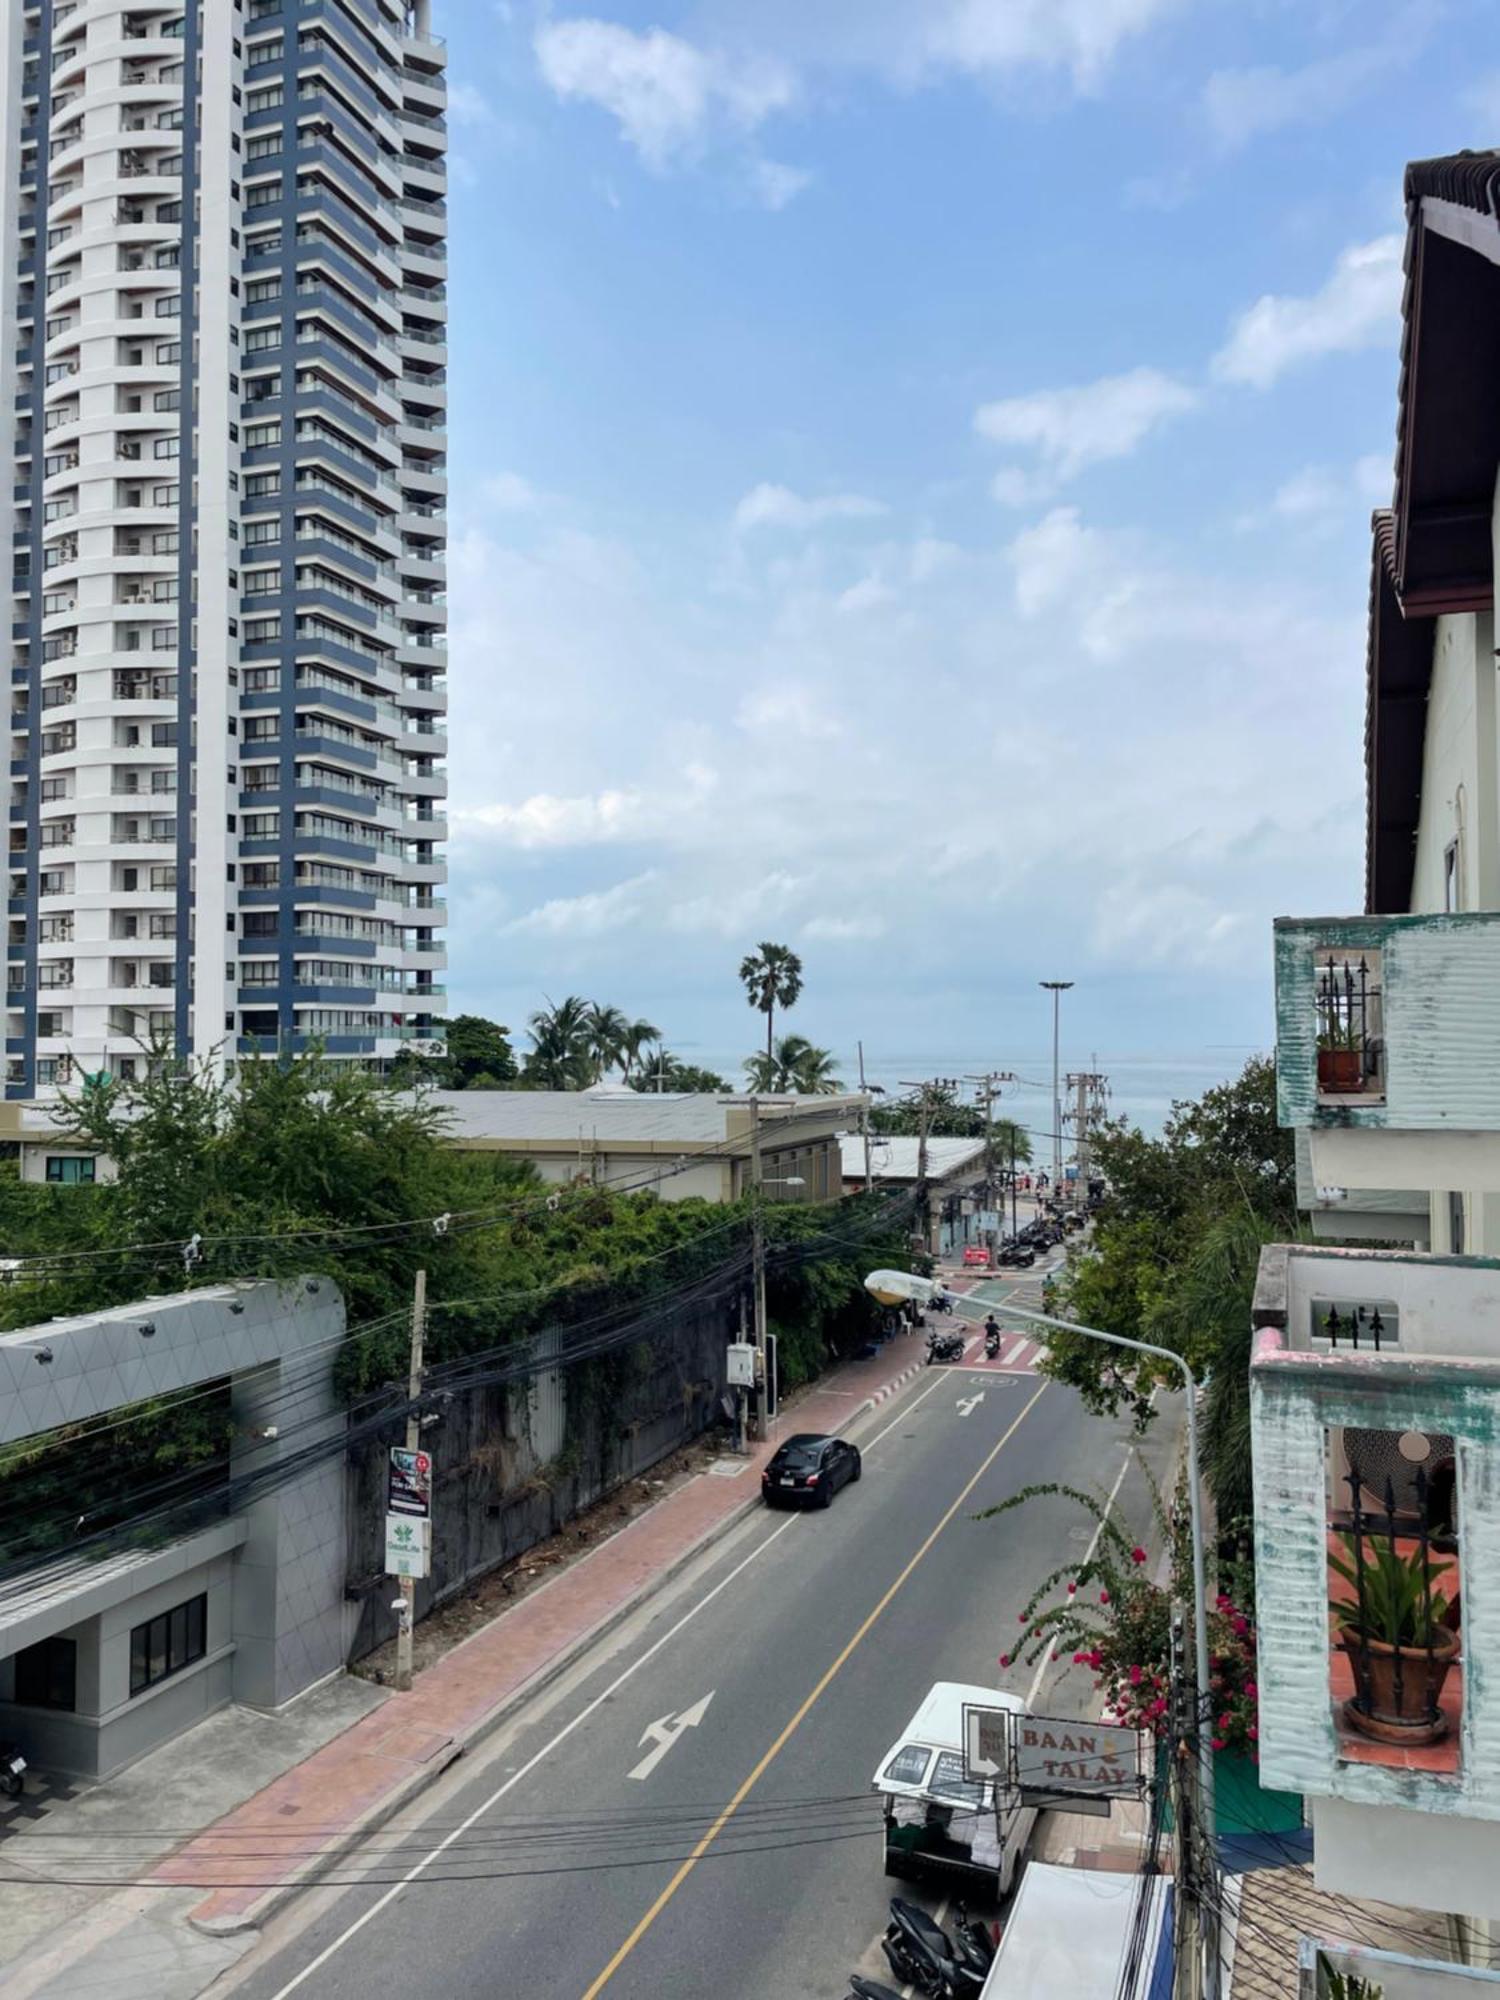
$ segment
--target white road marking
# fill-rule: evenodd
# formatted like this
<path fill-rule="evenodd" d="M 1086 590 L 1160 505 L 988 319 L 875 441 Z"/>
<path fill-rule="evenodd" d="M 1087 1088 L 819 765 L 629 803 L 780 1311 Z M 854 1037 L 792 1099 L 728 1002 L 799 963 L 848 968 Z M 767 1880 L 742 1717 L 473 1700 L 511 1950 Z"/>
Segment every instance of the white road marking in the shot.
<path fill-rule="evenodd" d="M 320 1969 L 434 1863 L 504 1797 L 560 1746 L 680 1633 L 780 1537 L 800 1524 L 800 1516 L 792 1514 L 696 1603 L 684 1615 L 495 1790 L 470 1815 L 421 1856 L 409 1871 L 279 1990 L 271 2000 L 284 2000 Z M 891 1432 L 940 1382 L 934 1382 L 863 1448 L 865 1452 Z"/>
<path fill-rule="evenodd" d="M 970 1414 L 976 1406 L 984 1401 L 986 1392 L 982 1389 L 970 1397 L 959 1399 L 955 1406 L 960 1415 L 966 1416 Z"/>
<path fill-rule="evenodd" d="M 654 1746 L 627 1775 L 630 1779 L 642 1781 L 649 1777 L 668 1751 L 684 1732 L 701 1724 L 715 1691 L 711 1691 L 694 1704 L 676 1715 L 669 1714 L 649 1724 L 639 1740 L 640 1746 L 652 1741 Z"/>

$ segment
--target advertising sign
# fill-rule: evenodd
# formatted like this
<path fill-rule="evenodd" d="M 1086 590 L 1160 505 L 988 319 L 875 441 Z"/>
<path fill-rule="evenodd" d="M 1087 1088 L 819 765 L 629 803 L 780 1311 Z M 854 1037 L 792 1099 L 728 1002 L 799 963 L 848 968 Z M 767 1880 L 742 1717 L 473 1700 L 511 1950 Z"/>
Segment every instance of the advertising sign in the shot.
<path fill-rule="evenodd" d="M 385 1532 L 386 1553 L 385 1560 L 386 1574 L 402 1578 L 421 1579 L 427 1577 L 430 1571 L 431 1539 L 431 1520 L 415 1519 L 406 1515 L 387 1513 Z"/>
<path fill-rule="evenodd" d="M 1105 1812 L 1112 1798 L 1139 1796 L 1144 1784 L 1140 1732 L 1081 1718 L 1048 1718 L 1030 1714 L 1014 1717 L 1012 1778 L 1025 1803 L 1049 1803 L 1054 1799 L 1101 1802 Z"/>
<path fill-rule="evenodd" d="M 425 1520 L 430 1517 L 431 1505 L 432 1463 L 430 1453 L 393 1446 L 389 1452 L 387 1514 Z"/>
<path fill-rule="evenodd" d="M 963 1709 L 964 1739 L 964 1775 L 971 1780 L 1006 1777 L 1010 1765 L 1010 1727 L 1016 1719 L 1009 1710 L 966 1705 Z"/>

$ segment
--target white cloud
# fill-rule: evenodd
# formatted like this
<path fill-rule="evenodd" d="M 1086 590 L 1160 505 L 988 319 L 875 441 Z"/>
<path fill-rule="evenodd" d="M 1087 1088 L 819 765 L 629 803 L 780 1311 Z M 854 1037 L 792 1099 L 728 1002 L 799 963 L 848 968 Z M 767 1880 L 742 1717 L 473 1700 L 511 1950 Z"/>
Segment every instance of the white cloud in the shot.
<path fill-rule="evenodd" d="M 755 41 L 731 14 L 724 42 L 694 41 L 656 26 L 640 32 L 593 16 L 547 21 L 535 32 L 534 47 L 542 77 L 560 99 L 595 104 L 615 117 L 622 136 L 654 171 L 697 157 L 718 137 L 741 141 L 773 115 L 795 107 L 819 79 L 836 85 L 843 72 L 865 70 L 904 90 L 959 75 L 990 83 L 1033 73 L 1061 75 L 1081 94 L 1097 91 L 1120 48 L 1187 4 L 1187 0 L 919 0 L 762 0 L 751 18 Z M 763 163 L 778 207 L 800 190 L 799 170 Z"/>
<path fill-rule="evenodd" d="M 910 580 L 915 584 L 923 584 L 941 575 L 963 559 L 963 550 L 957 543 L 935 537 L 925 536 L 917 539 L 911 546 L 908 558 Z"/>
<path fill-rule="evenodd" d="M 491 120 L 494 113 L 489 102 L 477 86 L 460 79 L 448 82 L 447 108 L 449 119 L 458 124 L 484 124 Z"/>
<path fill-rule="evenodd" d="M 1389 454 L 1374 453 L 1363 456 L 1346 470 L 1314 465 L 1303 468 L 1284 482 L 1274 495 L 1271 504 L 1275 513 L 1288 519 L 1314 522 L 1331 517 L 1344 516 L 1357 507 L 1367 508 L 1390 501 L 1393 478 Z"/>
<path fill-rule="evenodd" d="M 738 502 L 734 516 L 734 527 L 741 531 L 765 527 L 806 530 L 834 520 L 872 518 L 886 512 L 881 503 L 857 494 L 847 493 L 812 497 L 800 495 L 782 485 L 761 481 Z"/>
<path fill-rule="evenodd" d="M 841 615 L 859 615 L 883 607 L 895 600 L 895 592 L 879 575 L 872 573 L 861 579 L 838 595 L 836 607 Z"/>
<path fill-rule="evenodd" d="M 1062 507 L 1052 510 L 1041 522 L 1020 532 L 1011 547 L 1016 605 L 1023 618 L 1031 619 L 1073 594 L 1096 565 L 1101 546 L 1097 534 L 1084 525 L 1078 508 Z"/>
<path fill-rule="evenodd" d="M 811 184 L 814 177 L 809 170 L 767 158 L 755 158 L 749 165 L 749 183 L 752 196 L 760 205 L 773 212 L 780 212 Z"/>
<path fill-rule="evenodd" d="M 512 471 L 503 471 L 485 478 L 481 490 L 484 498 L 490 506 L 503 511 L 522 513 L 533 512 L 541 506 L 543 497 L 535 487 L 519 473 Z"/>
<path fill-rule="evenodd" d="M 636 922 L 643 910 L 642 893 L 657 880 L 656 871 L 648 871 L 603 890 L 550 899 L 504 926 L 509 933 L 529 933 L 554 938 L 587 939 L 609 934 Z"/>
<path fill-rule="evenodd" d="M 462 808 L 453 815 L 456 835 L 484 835 L 521 850 L 563 849 L 668 837 L 673 820 L 690 815 L 718 788 L 718 772 L 695 762 L 655 788 L 630 786 L 571 796 L 535 793 L 513 804 L 497 800 Z"/>
<path fill-rule="evenodd" d="M 1473 136 L 1475 145 L 1481 147 L 1493 144 L 1496 133 L 1500 131 L 1500 69 L 1480 75 L 1463 94 L 1463 102 L 1467 110 L 1478 119 L 1482 129 Z"/>
<path fill-rule="evenodd" d="M 1220 379 L 1267 389 L 1287 371 L 1334 353 L 1355 352 L 1393 337 L 1401 294 L 1402 236 L 1395 233 L 1344 249 L 1324 285 L 1310 296 L 1266 294 L 1236 319 L 1225 344 L 1214 358 L 1213 372 Z"/>
<path fill-rule="evenodd" d="M 974 428 L 990 442 L 1033 450 L 1043 473 L 1055 481 L 1067 480 L 1092 463 L 1129 456 L 1156 427 L 1193 408 L 1198 398 L 1188 386 L 1154 368 L 1141 367 L 1127 373 L 1068 388 L 1045 390 L 984 404 L 975 413 Z M 1027 475 L 1006 467 L 996 476 L 995 497 L 1015 505 L 1027 492 Z"/>
<path fill-rule="evenodd" d="M 534 47 L 543 77 L 559 98 L 593 103 L 615 116 L 622 133 L 648 166 L 660 171 L 677 156 L 697 150 L 713 118 L 722 117 L 738 132 L 750 133 L 773 112 L 787 108 L 796 93 L 793 79 L 781 64 L 758 58 L 736 63 L 657 27 L 641 33 L 597 18 L 544 23 L 535 34 Z"/>
<path fill-rule="evenodd" d="M 1411 36 L 1403 32 L 1400 37 L 1370 47 L 1349 49 L 1291 71 L 1269 65 L 1213 72 L 1204 85 L 1201 102 L 1213 137 L 1223 152 L 1234 151 L 1265 134 L 1291 126 L 1323 123 L 1378 81 L 1399 60 L 1411 60 Z"/>
<path fill-rule="evenodd" d="M 806 940 L 838 942 L 858 942 L 878 939 L 886 934 L 887 926 L 884 919 L 878 916 L 827 915 L 810 918 L 801 926 L 801 936 Z"/>
<path fill-rule="evenodd" d="M 756 689 L 743 698 L 735 713 L 736 726 L 749 733 L 766 735 L 779 743 L 793 737 L 811 741 L 828 741 L 841 732 L 841 723 L 827 711 L 813 691 L 805 685 L 782 681 Z"/>

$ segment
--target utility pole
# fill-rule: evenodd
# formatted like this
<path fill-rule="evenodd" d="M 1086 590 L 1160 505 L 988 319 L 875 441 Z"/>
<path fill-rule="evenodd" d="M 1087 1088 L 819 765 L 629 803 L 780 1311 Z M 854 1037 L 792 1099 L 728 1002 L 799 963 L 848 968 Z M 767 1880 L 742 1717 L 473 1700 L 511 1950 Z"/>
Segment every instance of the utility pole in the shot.
<path fill-rule="evenodd" d="M 1061 1104 L 1059 1074 L 1060 999 L 1061 993 L 1072 988 L 1074 981 L 1045 980 L 1038 983 L 1042 988 L 1051 992 L 1053 997 L 1053 1045 L 1052 1068 L 1053 1142 L 1053 1195 L 1055 1199 L 1062 1179 L 1061 1128 Z"/>
<path fill-rule="evenodd" d="M 425 1268 L 416 1271 L 411 1324 L 408 1390 L 409 1401 L 414 1405 L 421 1394 L 423 1381 L 427 1273 Z M 397 1639 L 396 1689 L 409 1692 L 412 1683 L 415 1594 L 415 1579 L 403 1576 L 400 1580 L 400 1594 L 403 1601 Z M 420 1416 L 414 1406 L 408 1414 L 405 1439 L 407 1451 L 414 1452 L 420 1448 Z"/>
<path fill-rule="evenodd" d="M 1092 1070 L 1088 1072 L 1068 1073 L 1064 1087 L 1076 1097 L 1072 1118 L 1077 1155 L 1080 1192 L 1086 1197 L 1092 1158 L 1092 1134 L 1095 1124 L 1102 1118 L 1104 1104 L 1108 1095 L 1108 1080 L 1104 1075 Z"/>
<path fill-rule="evenodd" d="M 941 1077 L 920 1081 L 902 1080 L 901 1088 L 918 1091 L 918 1149 L 916 1183 L 916 1215 L 922 1254 L 931 1254 L 931 1229 L 930 1206 L 927 1186 L 928 1144 L 932 1102 L 935 1097 L 956 1092 L 961 1079 L 951 1077 Z"/>
<path fill-rule="evenodd" d="M 764 1228 L 762 1198 L 762 1162 L 760 1136 L 760 1099 L 753 1094 L 749 1100 L 751 1119 L 750 1150 L 752 1206 L 753 1339 L 756 1352 L 755 1366 L 759 1390 L 756 1425 L 757 1437 L 764 1438 L 768 1430 L 765 1414 L 768 1397 L 766 1377 L 767 1353 L 767 1335 Z"/>
<path fill-rule="evenodd" d="M 864 1189 L 867 1195 L 872 1192 L 873 1184 L 871 1158 L 871 1146 L 869 1124 L 869 1107 L 866 1092 L 866 1083 L 862 1040 L 857 1042 L 860 1092 L 866 1098 L 861 1111 L 861 1132 L 863 1143 Z"/>
<path fill-rule="evenodd" d="M 1000 1094 L 1000 1085 L 1018 1081 L 1014 1072 L 989 1072 L 981 1075 L 970 1075 L 965 1079 L 979 1086 L 979 1094 L 984 1107 L 986 1123 L 985 1148 L 985 1171 L 987 1183 L 993 1183 L 996 1174 L 994 1134 L 993 1103 Z M 1003 1232 L 1004 1212 L 1004 1192 L 1003 1187 L 998 1192 L 997 1212 L 1000 1228 Z M 1014 1129 L 1012 1124 L 1012 1173 L 1014 1169 Z"/>

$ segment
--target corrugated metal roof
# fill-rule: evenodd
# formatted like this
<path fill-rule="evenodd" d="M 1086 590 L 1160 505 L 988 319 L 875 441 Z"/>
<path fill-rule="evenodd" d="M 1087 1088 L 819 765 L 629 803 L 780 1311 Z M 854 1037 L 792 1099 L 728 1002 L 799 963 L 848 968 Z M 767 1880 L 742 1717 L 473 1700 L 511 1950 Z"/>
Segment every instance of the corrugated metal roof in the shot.
<path fill-rule="evenodd" d="M 871 1135 L 871 1173 L 876 1180 L 914 1182 L 917 1177 L 919 1141 L 916 1137 Z M 936 1138 L 928 1140 L 928 1179 L 935 1181 L 945 1180 L 972 1165 L 977 1172 L 984 1156 L 985 1141 L 954 1138 Z M 861 1135 L 845 1135 L 841 1140 L 841 1169 L 845 1181 L 862 1181 L 864 1173 L 864 1141 Z"/>
<path fill-rule="evenodd" d="M 580 1139 L 627 1148 L 635 1143 L 722 1145 L 732 1129 L 749 1126 L 744 1095 L 641 1093 L 628 1090 L 604 1090 L 596 1092 L 506 1091 L 434 1092 L 431 1101 L 447 1116 L 449 1137 L 530 1142 L 540 1145 L 575 1144 Z M 761 1127 L 769 1141 L 782 1121 L 793 1115 L 803 1121 L 823 1117 L 830 1132 L 856 1119 L 862 1098 L 840 1095 L 761 1100 Z"/>

